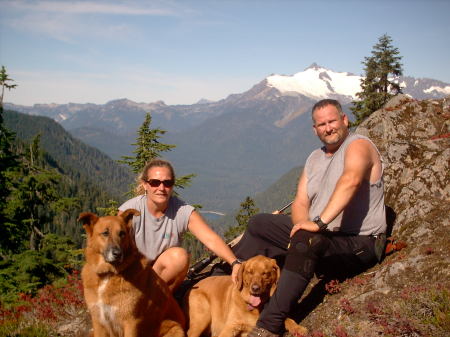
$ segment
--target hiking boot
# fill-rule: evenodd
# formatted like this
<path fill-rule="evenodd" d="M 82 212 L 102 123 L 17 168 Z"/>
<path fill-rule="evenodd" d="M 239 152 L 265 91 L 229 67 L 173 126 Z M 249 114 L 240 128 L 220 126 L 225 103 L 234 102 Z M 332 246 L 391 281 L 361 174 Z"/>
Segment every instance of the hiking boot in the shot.
<path fill-rule="evenodd" d="M 282 335 L 273 333 L 263 328 L 255 326 L 249 333 L 247 336 L 248 337 L 296 337 L 287 331 L 283 334 Z"/>

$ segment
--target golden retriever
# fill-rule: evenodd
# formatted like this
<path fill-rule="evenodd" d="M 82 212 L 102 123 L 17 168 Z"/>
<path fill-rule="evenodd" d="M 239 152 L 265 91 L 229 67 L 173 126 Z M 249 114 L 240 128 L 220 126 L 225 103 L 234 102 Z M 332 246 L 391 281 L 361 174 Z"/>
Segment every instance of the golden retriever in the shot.
<path fill-rule="evenodd" d="M 238 336 L 246 336 L 255 325 L 263 306 L 274 292 L 281 271 L 274 260 L 264 256 L 258 255 L 244 262 L 239 271 L 237 283 L 233 284 L 230 276 L 212 276 L 198 282 L 187 294 L 185 298 L 185 311 L 189 319 L 188 337 L 197 337 L 205 333 L 209 333 L 213 336 L 225 337 Z M 287 319 L 285 323 L 286 329 L 292 333 L 305 333 L 306 329 L 297 325 L 292 319 Z"/>
<path fill-rule="evenodd" d="M 129 337 L 149 336 L 154 337 L 184 337 L 185 320 L 183 312 L 173 297 L 166 284 L 154 271 L 149 261 L 137 249 L 131 231 L 133 215 L 139 215 L 138 210 L 128 209 L 119 216 L 111 216 L 99 217 L 92 213 L 81 213 L 78 220 L 82 222 L 87 234 L 87 246 L 85 250 L 86 262 L 82 270 L 82 279 L 84 290 L 84 297 L 91 315 L 94 336 Z"/>

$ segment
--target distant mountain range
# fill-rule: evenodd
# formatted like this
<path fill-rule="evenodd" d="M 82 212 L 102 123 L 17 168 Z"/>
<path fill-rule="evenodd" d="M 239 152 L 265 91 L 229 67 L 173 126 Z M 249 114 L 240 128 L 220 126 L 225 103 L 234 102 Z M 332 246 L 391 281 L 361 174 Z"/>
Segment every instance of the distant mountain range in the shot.
<path fill-rule="evenodd" d="M 224 99 L 214 102 L 203 100 L 197 104 L 167 106 L 164 102 L 146 103 L 136 103 L 126 99 L 114 100 L 103 105 L 89 104 L 41 104 L 30 107 L 5 104 L 6 108 L 30 114 L 47 116 L 57 121 L 76 137 L 101 150 L 115 159 L 132 151 L 130 144 L 135 141 L 136 131 L 142 123 L 147 112 L 151 113 L 153 127 L 160 127 L 168 131 L 162 142 L 178 145 L 167 157 L 174 162 L 178 174 L 197 173 L 192 186 L 183 191 L 183 197 L 189 202 L 203 204 L 206 210 L 229 211 L 236 208 L 247 195 L 252 196 L 260 192 L 293 167 L 303 164 L 311 150 L 320 145 L 311 130 L 310 108 L 318 100 L 324 98 L 335 98 L 341 101 L 347 111 L 359 88 L 361 77 L 350 73 L 333 71 L 313 63 L 303 71 L 293 75 L 270 75 L 244 93 L 231 95 Z M 403 92 L 417 99 L 440 98 L 450 94 L 450 84 L 427 78 L 399 77 Z"/>

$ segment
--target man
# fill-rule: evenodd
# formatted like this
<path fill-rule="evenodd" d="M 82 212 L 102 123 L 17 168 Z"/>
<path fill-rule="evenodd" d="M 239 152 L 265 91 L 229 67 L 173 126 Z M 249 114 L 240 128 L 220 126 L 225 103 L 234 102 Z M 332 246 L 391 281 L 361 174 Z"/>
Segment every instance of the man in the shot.
<path fill-rule="evenodd" d="M 383 170 L 381 157 L 374 144 L 366 137 L 349 133 L 348 126 L 349 122 L 337 100 L 325 99 L 317 103 L 312 109 L 313 129 L 324 145 L 309 156 L 299 180 L 296 196 L 292 206 L 291 218 L 284 215 L 260 214 L 252 218 L 242 239 L 233 250 L 238 258 L 246 259 L 256 254 L 263 254 L 285 262 L 276 291 L 262 312 L 255 328 L 249 333 L 248 337 L 275 337 L 283 334 L 283 322 L 300 298 L 315 272 L 331 266 L 343 273 L 351 274 L 361 272 L 376 263 L 375 241 L 379 235 L 385 233 L 386 227 L 382 174 Z"/>

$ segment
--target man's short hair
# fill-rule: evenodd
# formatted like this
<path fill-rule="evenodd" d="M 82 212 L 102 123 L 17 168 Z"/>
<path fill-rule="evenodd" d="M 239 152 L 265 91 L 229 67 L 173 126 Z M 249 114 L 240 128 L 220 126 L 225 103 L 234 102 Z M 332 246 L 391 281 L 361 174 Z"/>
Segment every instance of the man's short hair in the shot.
<path fill-rule="evenodd" d="M 324 99 L 319 101 L 313 106 L 312 111 L 312 117 L 314 113 L 314 112 L 319 109 L 326 107 L 324 106 L 332 105 L 338 110 L 341 116 L 344 115 L 341 104 L 336 100 L 334 99 Z"/>

